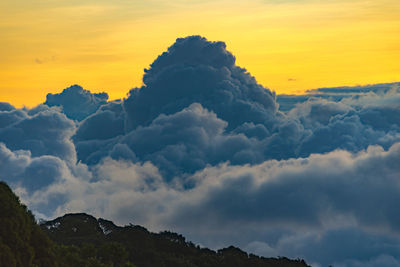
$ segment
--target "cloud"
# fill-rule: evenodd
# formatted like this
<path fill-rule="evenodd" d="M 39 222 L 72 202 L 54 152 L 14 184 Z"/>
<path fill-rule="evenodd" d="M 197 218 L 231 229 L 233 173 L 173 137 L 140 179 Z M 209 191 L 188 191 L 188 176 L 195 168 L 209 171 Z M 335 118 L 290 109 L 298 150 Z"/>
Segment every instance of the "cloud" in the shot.
<path fill-rule="evenodd" d="M 145 72 L 143 79 L 144 86 L 132 90 L 125 101 L 101 106 L 98 111 L 85 119 L 79 126 L 73 138 L 77 149 L 78 159 L 90 165 L 99 163 L 104 157 L 125 158 L 137 161 L 150 161 L 157 166 L 167 179 L 187 173 L 193 173 L 209 164 L 213 165 L 228 161 L 234 164 L 256 164 L 269 159 L 285 159 L 302 156 L 306 157 L 312 153 L 325 153 L 340 148 L 355 152 L 376 144 L 388 147 L 399 139 L 396 123 L 398 119 L 392 115 L 385 121 L 385 125 L 374 118 L 380 115 L 394 114 L 398 107 L 394 105 L 388 106 L 386 100 L 399 93 L 388 90 L 379 95 L 371 91 L 354 99 L 353 93 L 347 98 L 338 100 L 315 96 L 305 96 L 304 101 L 285 113 L 279 112 L 274 93 L 258 84 L 253 77 L 242 68 L 235 65 L 235 58 L 222 42 L 210 42 L 198 35 L 179 39 L 155 60 Z M 199 120 L 194 112 L 188 120 L 179 120 L 194 103 L 212 115 Z M 223 125 L 219 131 L 204 139 L 200 133 L 217 120 Z M 382 104 L 365 105 L 379 98 Z M 173 131 L 173 138 L 167 138 L 167 131 Z M 199 124 L 194 126 L 186 121 Z"/>
<path fill-rule="evenodd" d="M 49 93 L 46 98 L 46 102 L 43 104 L 50 106 L 58 106 L 62 107 L 64 113 L 71 119 L 80 121 L 96 111 L 100 105 L 107 103 L 108 95 L 105 93 L 97 93 L 93 94 L 78 85 L 74 85 L 65 89 L 59 94 L 53 94 Z"/>
<path fill-rule="evenodd" d="M 162 114 L 152 121 L 150 125 L 144 127 L 140 126 L 126 135 L 106 140 L 93 140 L 77 142 L 77 152 L 83 162 L 96 163 L 106 156 L 111 156 L 115 159 L 138 159 L 142 161 L 150 161 L 157 166 L 164 175 L 167 180 L 186 173 L 192 173 L 210 164 L 214 165 L 220 162 L 229 161 L 235 164 L 251 163 L 263 161 L 264 154 L 255 147 L 261 142 L 255 138 L 249 138 L 241 132 L 253 131 L 255 135 L 266 133 L 264 126 L 244 125 L 245 129 L 239 129 L 237 133 L 226 133 L 227 122 L 217 118 L 216 114 L 205 109 L 199 103 L 195 103 L 181 111 L 170 115 Z"/>
<path fill-rule="evenodd" d="M 27 117 L 27 116 L 26 112 L 22 111 L 23 110 L 10 109 L 6 106 L 2 109 L 4 110 L 0 110 L 0 128 L 4 128 L 11 125 L 16 122 L 21 120 Z M 10 107 L 12 107 L 11 104 Z"/>
<path fill-rule="evenodd" d="M 383 99 L 388 102 L 399 103 L 397 100 L 390 100 L 388 96 L 391 95 L 398 95 L 400 91 L 399 90 L 399 83 L 386 83 L 380 84 L 361 86 L 349 87 L 343 87 L 323 88 L 308 90 L 307 94 L 301 95 L 277 95 L 277 101 L 279 104 L 279 110 L 286 112 L 294 108 L 298 104 L 302 103 L 310 99 L 323 99 L 336 102 L 343 101 L 348 103 L 351 102 L 361 104 L 360 98 L 365 101 L 369 99 L 371 104 L 379 98 Z"/>
<path fill-rule="evenodd" d="M 277 107 L 275 101 L 275 94 L 258 84 L 254 78 L 246 70 L 234 65 L 235 57 L 227 51 L 223 42 L 210 42 L 199 36 L 190 37 L 177 39 L 176 43 L 154 61 L 143 77 L 144 86 L 130 91 L 130 95 L 124 102 L 124 107 L 127 113 L 127 129 L 132 130 L 139 126 L 145 126 L 161 114 L 169 115 L 177 112 L 195 102 L 200 104 L 207 109 L 215 112 L 218 117 L 228 122 L 228 128 L 233 129 L 246 122 L 270 124 L 274 117 Z"/>
<path fill-rule="evenodd" d="M 398 86 L 400 84 L 398 83 L 381 83 L 383 84 L 378 84 L 359 86 L 349 87 L 345 86 L 341 87 L 326 88 L 322 88 L 310 90 L 307 92 L 312 93 L 333 94 L 349 94 L 366 93 L 370 92 L 377 93 L 385 93 L 391 90 L 394 86 Z"/>
<path fill-rule="evenodd" d="M 229 222 L 241 221 L 261 223 L 265 226 L 269 225 L 296 229 L 303 226 L 315 228 L 322 227 L 330 224 L 329 220 L 342 216 L 348 216 L 350 220 L 354 220 L 361 226 L 379 228 L 384 225 L 390 231 L 399 232 L 398 223 L 400 218 L 396 212 L 396 207 L 390 204 L 397 202 L 398 188 L 392 186 L 397 183 L 398 174 L 400 169 L 396 162 L 400 157 L 400 144 L 395 144 L 387 152 L 379 147 L 370 147 L 367 151 L 354 155 L 344 151 L 335 151 L 325 155 L 312 155 L 308 158 L 283 161 L 267 161 L 259 165 L 249 166 L 237 166 L 223 165 L 204 169 L 192 177 L 198 184 L 180 208 L 178 213 L 172 216 L 178 225 L 204 224 L 209 220 L 214 222 L 219 221 L 223 225 Z M 371 216 L 371 211 L 379 211 L 381 213 Z"/>
<path fill-rule="evenodd" d="M 308 233 L 288 235 L 278 240 L 274 248 L 265 242 L 255 241 L 246 246 L 247 250 L 259 255 L 272 256 L 278 256 L 285 252 L 288 255 L 302 255 L 307 258 L 312 258 L 315 260 L 307 262 L 313 266 L 346 266 L 351 267 L 372 266 L 376 267 L 385 266 L 399 266 L 399 262 L 394 255 L 398 255 L 400 249 L 397 239 L 390 236 L 384 236 L 364 231 L 354 227 L 329 230 L 321 233 Z"/>
<path fill-rule="evenodd" d="M 394 257 L 390 255 L 383 254 L 377 257 L 363 262 L 354 260 L 349 260 L 342 264 L 336 265 L 334 266 L 339 266 L 339 267 L 343 266 L 360 267 L 372 267 L 391 266 L 396 267 L 400 266 L 400 262 Z"/>
<path fill-rule="evenodd" d="M 0 111 L 10 111 L 15 110 L 15 107 L 14 107 L 10 104 L 6 102 L 0 102 Z"/>
<path fill-rule="evenodd" d="M 124 126 L 125 118 L 125 114 L 122 109 L 121 103 L 118 101 L 114 102 L 110 102 L 101 106 L 96 113 L 90 115 L 83 120 L 80 124 L 75 135 L 74 136 L 74 140 L 77 142 L 85 140 L 100 139 L 100 140 L 109 139 L 125 133 Z"/>
<path fill-rule="evenodd" d="M 265 152 L 266 144 L 273 141 L 267 140 L 260 146 L 260 141 L 270 137 L 275 140 L 280 138 L 280 132 L 302 128 L 293 126 L 294 122 L 288 122 L 279 118 L 274 93 L 258 84 L 246 70 L 235 65 L 235 57 L 226 48 L 224 42 L 210 42 L 199 36 L 190 37 L 177 39 L 176 43 L 154 61 L 143 77 L 144 86 L 131 90 L 129 97 L 122 102 L 122 112 L 117 104 L 118 110 L 105 110 L 103 105 L 98 112 L 87 118 L 81 123 L 74 138 L 78 153 L 78 158 L 87 164 L 95 164 L 107 156 L 120 157 L 113 147 L 124 148 L 122 153 L 142 161 L 149 160 L 158 167 L 169 177 L 179 175 L 183 172 L 192 172 L 202 168 L 208 164 L 214 164 L 228 160 L 236 164 L 249 163 L 256 163 L 273 156 Z M 193 109 L 194 103 L 211 114 L 201 119 L 196 112 L 185 112 Z M 219 125 L 215 134 L 208 125 L 214 125 L 217 120 Z M 172 138 L 167 139 L 165 132 L 175 131 Z M 120 125 L 123 118 L 125 122 L 124 128 Z M 202 131 L 210 137 L 204 138 Z M 272 138 L 271 132 L 277 133 Z M 99 124 L 103 126 L 99 132 Z M 274 156 L 280 153 L 273 152 Z M 190 118 L 180 119 L 185 116 Z"/>
<path fill-rule="evenodd" d="M 84 181 L 90 178 L 90 174 L 85 166 L 79 164 L 73 165 L 57 157 L 48 155 L 35 157 L 31 155 L 30 151 L 22 150 L 11 151 L 6 145 L 0 142 L 0 180 L 5 181 L 11 185 L 25 203 L 29 203 L 29 207 L 37 214 L 41 216 L 45 216 L 55 211 L 61 205 L 65 204 L 70 199 L 69 194 L 76 191 Z"/>
<path fill-rule="evenodd" d="M 169 115 L 161 115 L 154 120 L 148 127 L 139 127 L 125 136 L 122 142 L 127 144 L 138 157 L 146 161 L 149 160 L 160 167 L 161 170 L 167 170 L 171 168 L 174 175 L 185 173 L 189 173 L 203 168 L 209 164 L 213 165 L 223 161 L 231 161 L 239 164 L 251 162 L 255 161 L 254 157 L 257 157 L 257 152 L 254 151 L 257 140 L 251 140 L 242 134 L 226 134 L 224 129 L 228 126 L 227 122 L 217 118 L 216 114 L 205 109 L 199 103 L 195 103 L 175 114 Z M 259 161 L 263 159 L 263 155 L 258 155 Z M 243 153 L 250 157 L 245 159 Z"/>
<path fill-rule="evenodd" d="M 183 188 L 181 183 L 166 183 L 158 168 L 149 162 L 139 163 L 108 158 L 91 170 L 96 180 L 79 182 L 79 187 L 58 211 L 86 211 L 101 216 L 112 218 L 120 223 L 133 222 L 143 224 L 154 230 L 169 229 L 183 233 L 190 239 L 215 248 L 229 244 L 234 244 L 248 249 L 253 252 L 262 252 L 266 256 L 283 255 L 293 257 L 303 257 L 310 262 L 314 261 L 325 266 L 329 264 L 346 264 L 350 261 L 359 262 L 367 262 L 383 258 L 398 257 L 400 253 L 397 236 L 400 232 L 398 211 L 396 204 L 399 200 L 398 174 L 400 169 L 397 163 L 400 158 L 400 143 L 396 143 L 387 151 L 377 146 L 371 147 L 366 151 L 355 154 L 339 150 L 324 155 L 316 154 L 309 157 L 282 161 L 270 160 L 254 166 L 247 165 L 233 166 L 227 163 L 208 167 L 186 178 L 192 182 L 190 188 Z"/>
<path fill-rule="evenodd" d="M 76 129 L 75 124 L 64 115 L 57 110 L 43 106 L 40 106 L 41 111 L 31 113 L 21 109 L 9 111 L 0 111 L 0 142 L 5 143 L 7 147 L 13 150 L 29 150 L 33 156 L 52 155 L 71 162 L 76 162 L 75 148 L 70 138 L 74 133 Z"/>

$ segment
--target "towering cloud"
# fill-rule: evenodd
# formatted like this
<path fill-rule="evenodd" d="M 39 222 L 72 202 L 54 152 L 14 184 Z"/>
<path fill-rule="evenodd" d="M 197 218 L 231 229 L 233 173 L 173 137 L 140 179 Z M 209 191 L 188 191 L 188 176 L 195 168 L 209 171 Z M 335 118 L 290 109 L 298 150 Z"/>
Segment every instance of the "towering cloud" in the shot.
<path fill-rule="evenodd" d="M 199 103 L 208 110 L 215 112 L 218 117 L 228 122 L 228 128 L 233 129 L 247 122 L 252 122 L 256 124 L 269 124 L 274 117 L 277 107 L 274 94 L 260 85 L 256 81 L 246 70 L 235 65 L 235 57 L 227 51 L 224 42 L 210 42 L 199 36 L 194 36 L 186 38 L 177 39 L 176 43 L 154 61 L 146 71 L 143 80 L 145 86 L 131 90 L 130 95 L 124 102 L 124 106 L 127 113 L 127 129 L 131 130 L 141 126 L 145 126 L 161 114 L 169 115 L 177 112 L 195 102 Z"/>
<path fill-rule="evenodd" d="M 70 211 L 87 212 L 123 223 L 141 223 L 154 230 L 170 229 L 182 232 L 193 240 L 215 248 L 229 243 L 266 256 L 302 257 L 316 266 L 398 266 L 400 253 L 398 212 L 400 168 L 400 92 L 396 83 L 364 87 L 319 89 L 302 96 L 278 96 L 258 83 L 245 69 L 235 65 L 235 58 L 222 42 L 210 42 L 198 35 L 179 39 L 145 70 L 142 87 L 132 89 L 125 100 L 108 102 L 106 93 L 93 94 L 77 86 L 68 87 L 60 94 L 49 94 L 45 103 L 32 109 L 17 109 L 6 103 L 0 103 L 0 179 L 9 182 L 26 203 L 40 216 L 50 217 Z"/>

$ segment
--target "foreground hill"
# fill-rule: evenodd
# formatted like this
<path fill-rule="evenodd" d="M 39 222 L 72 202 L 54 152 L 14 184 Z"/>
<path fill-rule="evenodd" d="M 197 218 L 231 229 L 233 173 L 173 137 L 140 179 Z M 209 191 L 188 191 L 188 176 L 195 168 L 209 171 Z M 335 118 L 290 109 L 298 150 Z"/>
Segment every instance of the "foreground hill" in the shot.
<path fill-rule="evenodd" d="M 0 182 L 0 267 L 120 267 L 154 267 L 181 267 L 216 267 L 241 267 L 282 266 L 295 267 L 309 266 L 302 260 L 292 260 L 285 258 L 265 258 L 246 253 L 233 246 L 216 251 L 205 248 L 201 248 L 186 240 L 182 235 L 170 232 L 152 233 L 140 226 L 131 225 L 122 227 L 116 226 L 113 222 L 102 219 L 97 219 L 90 215 L 84 214 L 68 214 L 54 220 L 45 222 L 38 226 L 28 208 L 21 204 L 18 198 L 4 182 Z"/>
<path fill-rule="evenodd" d="M 83 213 L 79 214 L 68 214 L 54 220 L 41 224 L 42 229 L 48 234 L 51 239 L 60 244 L 74 245 L 80 247 L 84 246 L 88 243 L 96 247 L 101 247 L 107 244 L 120 244 L 127 252 L 127 259 L 131 262 L 140 267 L 161 266 L 197 266 L 201 267 L 224 266 L 228 267 L 243 266 L 307 266 L 305 262 L 301 260 L 292 260 L 285 258 L 265 258 L 246 253 L 235 247 L 230 247 L 219 250 L 216 252 L 206 248 L 201 248 L 186 240 L 182 235 L 170 232 L 152 233 L 140 226 L 129 225 L 129 226 L 120 227 L 109 221 L 102 219 L 97 219 L 92 216 Z"/>
<path fill-rule="evenodd" d="M 52 242 L 36 223 L 33 216 L 24 205 L 20 204 L 18 197 L 12 191 L 4 182 L 0 182 L 0 267 L 10 267 L 19 266 L 23 267 L 38 266 L 58 266 L 53 263 L 57 262 L 56 255 L 56 248 Z"/>

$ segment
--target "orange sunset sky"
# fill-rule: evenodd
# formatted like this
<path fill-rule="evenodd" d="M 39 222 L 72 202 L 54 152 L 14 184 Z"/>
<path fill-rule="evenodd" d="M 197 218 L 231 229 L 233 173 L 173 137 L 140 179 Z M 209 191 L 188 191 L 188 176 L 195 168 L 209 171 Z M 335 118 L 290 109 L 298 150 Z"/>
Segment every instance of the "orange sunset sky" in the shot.
<path fill-rule="evenodd" d="M 112 1 L 100 0 L 1 0 L 0 7 L 0 101 L 9 102 L 18 107 L 25 105 L 30 107 L 45 101 L 46 94 L 58 92 L 75 83 L 94 92 L 106 91 L 112 99 L 124 97 L 129 89 L 140 85 L 144 69 L 177 38 L 192 35 L 201 35 L 212 41 L 225 41 L 228 48 L 236 57 L 238 65 L 246 68 L 261 84 L 279 93 L 300 93 L 312 88 L 400 81 L 400 0 L 327 0 L 323 1 L 311 0 L 217 0 L 213 1 L 185 0 L 116 0 Z"/>

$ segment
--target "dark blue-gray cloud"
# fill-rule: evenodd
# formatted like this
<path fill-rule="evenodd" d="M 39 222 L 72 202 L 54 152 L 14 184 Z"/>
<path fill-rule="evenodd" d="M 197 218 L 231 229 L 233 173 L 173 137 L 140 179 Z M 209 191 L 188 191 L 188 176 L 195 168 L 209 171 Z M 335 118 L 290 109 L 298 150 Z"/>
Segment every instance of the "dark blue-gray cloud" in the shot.
<path fill-rule="evenodd" d="M 187 38 L 177 39 L 176 43 L 154 61 L 143 77 L 144 86 L 131 90 L 130 95 L 124 102 L 124 107 L 127 113 L 127 126 L 128 130 L 134 129 L 139 126 L 145 126 L 161 114 L 169 115 L 177 112 L 195 102 L 200 104 L 207 109 L 215 112 L 218 117 L 228 122 L 228 128 L 233 129 L 246 122 L 269 124 L 274 117 L 277 108 L 275 100 L 275 94 L 257 83 L 255 79 L 246 70 L 235 65 L 235 57 L 227 51 L 224 42 L 210 42 L 200 36 L 193 36 Z"/>
<path fill-rule="evenodd" d="M 391 90 L 382 94 L 369 93 L 355 97 L 349 97 L 339 101 L 335 101 L 313 97 L 302 103 L 299 103 L 287 113 L 289 117 L 298 121 L 311 133 L 302 140 L 298 149 L 298 156 L 306 156 L 312 153 L 322 153 L 331 151 L 338 148 L 355 152 L 366 148 L 370 145 L 380 145 L 387 148 L 395 142 L 400 141 L 399 134 L 400 117 L 397 115 L 400 110 L 400 94 L 394 86 Z"/>
<path fill-rule="evenodd" d="M 121 101 L 116 101 L 114 102 L 110 102 L 101 106 L 96 113 L 92 114 L 87 117 L 81 122 L 77 131 L 73 139 L 77 142 L 87 140 L 100 139 L 100 140 L 113 138 L 114 137 L 125 134 L 124 126 L 125 120 L 125 113 L 122 108 Z"/>
<path fill-rule="evenodd" d="M 222 42 L 210 42 L 198 35 L 179 39 L 145 70 L 142 87 L 132 89 L 126 99 L 108 102 L 106 93 L 93 94 L 79 86 L 68 87 L 61 94 L 49 94 L 45 103 L 31 109 L 18 109 L 7 103 L 0 103 L 0 179 L 7 181 L 38 216 L 50 217 L 69 212 L 87 212 L 123 223 L 140 223 L 154 230 L 170 229 L 181 232 L 192 240 L 214 248 L 231 244 L 268 256 L 301 257 L 316 266 L 398 266 L 400 219 L 396 208 L 399 200 L 400 122 L 400 92 L 397 84 L 382 84 L 363 87 L 315 89 L 302 96 L 280 96 L 259 84 L 245 69 L 235 65 L 235 58 Z"/>
<path fill-rule="evenodd" d="M 6 102 L 0 102 L 0 111 L 10 111 L 15 110 L 15 107 L 14 107 L 10 104 Z"/>
<path fill-rule="evenodd" d="M 63 111 L 67 116 L 69 118 L 80 121 L 96 111 L 101 105 L 106 103 L 108 98 L 107 93 L 99 93 L 91 94 L 88 90 L 84 90 L 80 85 L 74 85 L 65 89 L 59 94 L 53 94 L 49 93 L 46 98 L 46 102 L 43 104 L 50 106 L 57 106 L 61 107 Z"/>
<path fill-rule="evenodd" d="M 13 150 L 28 150 L 34 156 L 51 155 L 56 156 L 64 160 L 72 162 L 76 162 L 76 155 L 75 148 L 70 138 L 74 133 L 76 128 L 74 123 L 56 109 L 53 109 L 46 106 L 41 106 L 42 111 L 30 115 L 30 112 L 22 109 L 7 111 L 0 111 L 0 143 L 4 143 L 9 148 Z"/>
<path fill-rule="evenodd" d="M 129 160 L 133 155 L 142 161 L 150 161 L 158 167 L 166 176 L 171 178 L 186 173 L 192 173 L 210 164 L 214 165 L 220 162 L 227 161 L 237 164 L 260 162 L 264 159 L 263 151 L 255 147 L 262 142 L 255 138 L 249 138 L 241 132 L 254 130 L 254 134 L 262 134 L 266 132 L 264 126 L 245 125 L 246 129 L 239 129 L 237 133 L 229 133 L 225 132 L 228 123 L 218 118 L 216 114 L 207 110 L 197 103 L 193 104 L 174 114 L 168 115 L 161 114 L 147 126 L 140 126 L 125 135 L 106 140 L 99 138 L 95 140 L 84 140 L 79 136 L 81 141 L 76 143 L 80 157 L 86 162 L 98 162 L 107 155 L 116 158 L 123 158 L 127 155 Z M 120 150 L 122 144 L 125 150 Z"/>

